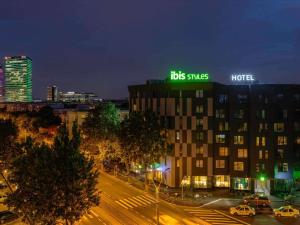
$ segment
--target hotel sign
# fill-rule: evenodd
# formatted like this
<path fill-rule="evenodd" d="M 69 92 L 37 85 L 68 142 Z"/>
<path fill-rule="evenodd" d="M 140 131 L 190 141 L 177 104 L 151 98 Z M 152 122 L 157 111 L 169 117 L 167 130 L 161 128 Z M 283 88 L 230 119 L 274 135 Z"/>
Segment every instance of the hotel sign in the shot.
<path fill-rule="evenodd" d="M 247 82 L 251 81 L 249 82 L 255 81 L 255 79 L 253 75 L 251 74 L 232 74 L 231 77 L 231 81 L 236 82 Z"/>
<path fill-rule="evenodd" d="M 169 80 L 172 81 L 192 82 L 201 82 L 208 81 L 209 79 L 209 75 L 206 73 L 188 73 L 178 70 L 172 70 L 171 72 L 170 70 Z"/>

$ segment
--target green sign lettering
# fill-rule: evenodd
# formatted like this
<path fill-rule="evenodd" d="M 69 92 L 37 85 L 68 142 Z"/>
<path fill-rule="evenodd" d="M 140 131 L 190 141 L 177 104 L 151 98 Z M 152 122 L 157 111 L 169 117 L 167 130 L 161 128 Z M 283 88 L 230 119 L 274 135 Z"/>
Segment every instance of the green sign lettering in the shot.
<path fill-rule="evenodd" d="M 178 71 L 174 70 L 172 70 L 171 72 L 170 70 L 169 80 L 172 81 L 192 82 L 199 82 L 208 81 L 209 79 L 209 75 L 206 73 L 186 73 L 179 70 Z"/>

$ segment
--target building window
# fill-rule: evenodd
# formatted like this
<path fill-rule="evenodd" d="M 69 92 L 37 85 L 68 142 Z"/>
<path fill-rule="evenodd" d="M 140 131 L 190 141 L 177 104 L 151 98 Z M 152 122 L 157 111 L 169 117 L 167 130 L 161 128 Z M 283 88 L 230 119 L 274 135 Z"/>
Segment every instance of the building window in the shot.
<path fill-rule="evenodd" d="M 176 166 L 179 167 L 180 167 L 180 160 L 178 158 L 176 161 Z"/>
<path fill-rule="evenodd" d="M 265 119 L 266 117 L 266 112 L 263 108 L 263 110 L 258 110 L 257 113 L 257 118 L 260 119 Z"/>
<path fill-rule="evenodd" d="M 244 162 L 234 162 L 234 170 L 237 171 L 244 171 Z"/>
<path fill-rule="evenodd" d="M 196 98 L 203 98 L 203 90 L 196 90 Z"/>
<path fill-rule="evenodd" d="M 197 105 L 196 108 L 196 113 L 203 113 L 203 105 Z"/>
<path fill-rule="evenodd" d="M 176 131 L 176 140 L 179 141 L 180 139 L 180 131 Z"/>
<path fill-rule="evenodd" d="M 265 150 L 265 159 L 268 159 L 269 158 L 269 154 L 268 150 Z"/>
<path fill-rule="evenodd" d="M 247 130 L 247 123 L 240 123 L 238 128 L 238 132 L 246 132 Z"/>
<path fill-rule="evenodd" d="M 248 156 L 248 150 L 246 149 L 238 149 L 238 158 L 247 158 Z"/>
<path fill-rule="evenodd" d="M 216 163 L 216 168 L 225 168 L 225 160 L 217 160 L 215 161 Z"/>
<path fill-rule="evenodd" d="M 180 108 L 180 104 L 177 104 L 176 107 L 176 114 L 180 114 L 180 110 L 181 112 Z"/>
<path fill-rule="evenodd" d="M 216 112 L 216 118 L 225 118 L 225 110 L 223 109 L 217 109 Z"/>
<path fill-rule="evenodd" d="M 256 146 L 265 146 L 266 144 L 266 138 L 264 137 L 256 137 Z"/>
<path fill-rule="evenodd" d="M 277 137 L 278 145 L 287 145 L 287 137 L 285 136 L 279 136 Z"/>
<path fill-rule="evenodd" d="M 203 168 L 203 160 L 196 160 L 196 167 Z"/>
<path fill-rule="evenodd" d="M 283 172 L 288 172 L 288 163 L 283 163 Z"/>
<path fill-rule="evenodd" d="M 243 119 L 244 117 L 244 110 L 242 109 L 238 109 L 240 110 L 234 111 L 233 116 L 235 119 Z"/>
<path fill-rule="evenodd" d="M 262 159 L 263 158 L 263 154 L 262 150 L 259 150 L 259 159 Z"/>
<path fill-rule="evenodd" d="M 222 121 L 218 123 L 218 130 L 221 131 L 228 131 L 229 129 L 229 127 L 228 122 L 222 122 Z"/>
<path fill-rule="evenodd" d="M 259 172 L 260 170 L 259 165 L 260 164 L 256 163 L 256 172 Z"/>
<path fill-rule="evenodd" d="M 244 136 L 234 136 L 234 144 L 244 144 Z"/>
<path fill-rule="evenodd" d="M 230 180 L 229 176 L 223 175 L 216 175 L 214 176 L 215 178 L 215 187 L 230 187 Z"/>
<path fill-rule="evenodd" d="M 294 122 L 294 131 L 300 131 L 300 123 L 298 122 Z M 300 117 L 300 114 L 299 115 Z"/>
<path fill-rule="evenodd" d="M 236 97 L 238 97 L 238 101 L 240 104 L 247 103 L 247 100 L 248 96 L 246 95 L 242 95 L 240 94 Z"/>
<path fill-rule="evenodd" d="M 221 104 L 226 104 L 228 101 L 228 96 L 224 94 L 220 94 L 218 97 L 218 102 Z"/>
<path fill-rule="evenodd" d="M 284 158 L 284 149 L 279 149 L 277 150 L 279 158 L 282 159 Z"/>
<path fill-rule="evenodd" d="M 194 188 L 207 188 L 207 176 L 194 176 Z"/>
<path fill-rule="evenodd" d="M 299 145 L 300 145 L 300 136 L 297 136 L 295 139 L 295 143 Z"/>
<path fill-rule="evenodd" d="M 225 138 L 226 138 L 225 134 L 219 134 L 217 135 L 216 136 L 216 143 L 225 143 Z"/>
<path fill-rule="evenodd" d="M 283 118 L 286 119 L 287 119 L 288 115 L 288 111 L 287 110 L 283 110 L 282 114 L 283 112 Z"/>
<path fill-rule="evenodd" d="M 204 151 L 203 146 L 199 146 L 201 147 L 197 147 L 196 150 L 196 154 L 202 154 L 203 156 Z"/>
<path fill-rule="evenodd" d="M 267 131 L 268 127 L 268 124 L 266 123 L 259 123 L 259 129 L 258 127 L 259 132 L 266 131 Z"/>
<path fill-rule="evenodd" d="M 284 132 L 284 123 L 274 123 L 274 132 Z"/>
<path fill-rule="evenodd" d="M 137 105 L 135 104 L 133 104 L 133 111 L 137 111 Z"/>
<path fill-rule="evenodd" d="M 261 145 L 264 146 L 266 145 L 266 138 L 265 137 L 261 137 Z"/>
<path fill-rule="evenodd" d="M 228 156 L 228 147 L 219 147 L 219 156 Z"/>
<path fill-rule="evenodd" d="M 198 119 L 197 117 L 196 122 L 196 126 L 198 127 L 202 127 L 203 125 L 203 119 Z"/>
<path fill-rule="evenodd" d="M 204 139 L 204 133 L 202 132 L 197 132 L 196 135 L 196 140 L 199 141 L 203 141 Z"/>

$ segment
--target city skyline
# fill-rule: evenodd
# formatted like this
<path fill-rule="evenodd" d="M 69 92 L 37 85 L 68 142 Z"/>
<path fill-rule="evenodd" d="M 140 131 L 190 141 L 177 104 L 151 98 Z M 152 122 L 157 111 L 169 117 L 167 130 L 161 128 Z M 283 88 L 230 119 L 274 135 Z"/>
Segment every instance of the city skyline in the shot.
<path fill-rule="evenodd" d="M 45 99 L 45 88 L 49 85 L 54 84 L 67 90 L 73 90 L 95 92 L 100 98 L 122 98 L 127 97 L 127 84 L 140 83 L 148 79 L 164 79 L 171 69 L 181 69 L 197 73 L 208 72 L 215 82 L 228 83 L 230 75 L 234 73 L 250 73 L 263 83 L 299 83 L 300 79 L 298 75 L 300 71 L 297 64 L 300 58 L 299 43 L 300 26 L 297 22 L 300 3 L 293 1 L 222 1 L 217 4 L 211 1 L 191 1 L 187 2 L 177 1 L 154 2 L 148 3 L 137 1 L 125 4 L 119 1 L 115 1 L 103 5 L 93 0 L 87 4 L 79 1 L 65 1 L 58 4 L 51 2 L 43 4 L 37 1 L 17 1 L 13 3 L 8 1 L 2 4 L 3 11 L 0 26 L 4 31 L 0 38 L 1 43 L 6 43 L 0 47 L 0 57 L 25 54 L 33 59 L 33 99 Z M 21 34 L 29 38 L 19 38 Z"/>

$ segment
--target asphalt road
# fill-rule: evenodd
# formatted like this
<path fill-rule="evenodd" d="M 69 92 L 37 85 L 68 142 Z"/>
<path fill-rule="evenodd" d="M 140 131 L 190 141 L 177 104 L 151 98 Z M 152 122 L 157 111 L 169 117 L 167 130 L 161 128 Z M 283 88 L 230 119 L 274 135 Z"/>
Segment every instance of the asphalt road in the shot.
<path fill-rule="evenodd" d="M 127 225 L 141 225 L 156 224 L 156 201 L 155 197 L 143 191 L 137 189 L 124 182 L 104 173 L 101 173 L 99 185 L 99 189 L 102 190 L 101 201 L 100 206 L 94 208 L 82 218 L 79 224 L 82 225 L 96 225 L 100 224 L 109 225 Z M 300 219 L 275 218 L 271 215 L 258 215 L 254 217 L 236 217 L 228 215 L 228 207 L 239 204 L 239 200 L 225 199 L 219 199 L 219 200 L 212 202 L 201 207 L 183 207 L 174 205 L 160 200 L 158 204 L 159 212 L 160 224 L 165 225 L 196 225 L 194 224 L 207 225 L 279 225 L 300 225 Z M 280 205 L 279 202 L 276 207 Z"/>

